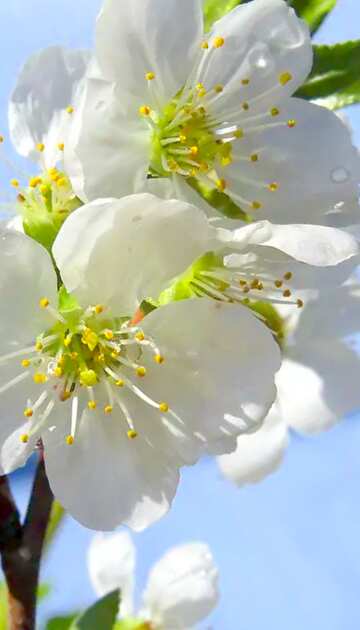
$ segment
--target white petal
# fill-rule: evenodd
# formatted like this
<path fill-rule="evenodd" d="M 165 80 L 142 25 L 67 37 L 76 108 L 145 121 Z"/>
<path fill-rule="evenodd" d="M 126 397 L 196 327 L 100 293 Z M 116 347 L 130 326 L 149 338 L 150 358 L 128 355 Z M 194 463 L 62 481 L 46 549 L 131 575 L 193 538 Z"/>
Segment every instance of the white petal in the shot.
<path fill-rule="evenodd" d="M 174 97 L 183 85 L 191 69 L 196 51 L 200 45 L 203 25 L 201 0 L 131 0 L 131 2 L 120 2 L 116 0 L 106 0 L 97 21 L 96 36 L 96 55 L 105 78 L 118 82 L 123 92 L 132 94 L 135 110 L 151 98 L 145 76 L 149 72 L 155 72 L 155 78 L 152 86 L 155 92 L 163 103 Z"/>
<path fill-rule="evenodd" d="M 315 223 L 320 222 L 327 223 L 327 213 L 333 213 L 340 204 L 344 213 L 349 205 L 351 209 L 358 198 L 359 169 L 360 161 L 358 153 L 351 143 L 351 135 L 346 127 L 334 113 L 326 109 L 300 99 L 291 98 L 280 107 L 280 115 L 274 118 L 269 115 L 266 119 L 251 121 L 239 120 L 239 125 L 244 129 L 244 138 L 237 141 L 234 147 L 234 162 L 224 170 L 223 175 L 228 185 L 227 191 L 229 195 L 237 194 L 251 202 L 255 200 L 262 204 L 262 208 L 256 210 L 256 217 L 269 219 L 275 223 Z M 269 191 L 268 185 L 275 182 L 279 187 L 275 192 Z M 286 123 L 292 119 L 296 121 L 295 128 L 288 128 Z M 258 153 L 258 162 L 251 162 L 250 156 Z M 282 126 L 272 127 L 269 123 L 278 123 L 283 122 Z M 250 131 L 253 127 L 258 127 L 258 131 Z M 237 156 L 247 159 L 238 161 Z"/>
<path fill-rule="evenodd" d="M 140 116 L 136 107 L 132 116 L 126 116 L 122 108 L 122 98 L 119 86 L 97 79 L 88 79 L 85 84 L 84 93 L 79 111 L 74 120 L 72 131 L 73 135 L 72 144 L 76 159 L 72 156 L 67 162 L 67 168 L 75 191 L 84 201 L 113 196 L 121 196 L 142 190 L 145 185 L 148 168 L 151 135 L 146 123 Z"/>
<path fill-rule="evenodd" d="M 248 101 L 252 112 L 265 111 L 295 92 L 309 74 L 312 63 L 312 49 L 308 27 L 296 17 L 294 10 L 289 8 L 283 0 L 254 0 L 253 2 L 239 6 L 216 22 L 209 38 L 209 48 L 205 56 L 205 66 L 198 77 L 207 89 L 211 89 L 217 84 L 224 85 L 224 90 L 216 99 L 212 109 L 220 120 L 225 120 L 223 112 L 240 109 L 241 101 Z M 213 50 L 213 42 L 216 37 L 223 37 L 226 41 L 221 48 Z M 286 72 L 293 77 L 286 85 L 281 85 L 280 76 Z M 249 80 L 248 85 L 242 85 L 241 80 Z"/>
<path fill-rule="evenodd" d="M 167 402 L 176 416 L 168 415 L 167 422 L 179 431 L 184 431 L 200 449 L 216 442 L 218 453 L 222 438 L 224 442 L 224 451 L 228 452 L 229 438 L 256 428 L 269 410 L 275 397 L 274 376 L 279 367 L 280 357 L 278 347 L 266 327 L 245 307 L 216 302 L 203 298 L 172 303 L 149 314 L 141 324 L 144 331 L 154 339 L 165 359 L 164 364 L 149 370 L 141 386 L 153 399 Z"/>
<path fill-rule="evenodd" d="M 141 437 L 135 440 L 129 440 L 127 436 L 127 426 L 119 411 L 114 413 L 110 418 L 100 411 L 84 411 L 80 421 L 74 444 L 70 448 L 65 442 L 63 433 L 56 430 L 43 433 L 46 468 L 52 490 L 58 499 L 75 519 L 87 527 L 98 530 L 111 530 L 123 523 L 139 532 L 163 516 L 168 510 L 177 488 L 179 477 L 176 463 L 170 462 L 168 456 Z"/>
<path fill-rule="evenodd" d="M 143 597 L 145 608 L 152 623 L 170 630 L 186 630 L 206 618 L 217 604 L 219 596 L 218 587 L 218 571 L 216 567 L 209 548 L 203 543 L 195 543 L 195 542 L 173 548 L 164 555 L 152 568 Z"/>
<path fill-rule="evenodd" d="M 193 206 L 177 200 L 165 201 L 148 194 L 130 196 L 119 200 L 100 200 L 84 206 L 72 214 L 64 224 L 54 244 L 53 252 L 66 287 L 87 304 L 103 303 L 112 308 L 117 315 L 132 314 L 145 297 L 156 297 L 170 280 L 186 269 L 197 258 L 211 248 L 210 241 L 211 229 L 204 214 Z"/>
<path fill-rule="evenodd" d="M 359 386 L 360 360 L 356 353 L 339 340 L 331 339 L 312 339 L 286 351 L 286 357 L 277 378 L 278 392 L 283 417 L 290 426 L 303 433 L 317 433 L 330 427 L 349 413 L 357 411 L 360 407 L 360 390 Z"/>
<path fill-rule="evenodd" d="M 10 98 L 9 109 L 9 125 L 11 137 L 16 149 L 21 155 L 38 160 L 43 157 L 47 166 L 54 166 L 61 156 L 57 145 L 61 142 L 65 142 L 71 117 L 66 111 L 67 106 L 76 107 L 81 88 L 81 84 L 89 61 L 89 53 L 85 51 L 69 50 L 56 46 L 43 50 L 31 56 L 21 71 L 15 88 Z M 46 146 L 43 155 L 36 151 L 36 146 L 40 142 Z"/>
<path fill-rule="evenodd" d="M 129 533 L 124 531 L 120 531 L 113 534 L 107 535 L 99 533 L 94 536 L 90 544 L 88 551 L 88 569 L 91 581 L 96 594 L 100 597 L 118 588 L 121 590 L 121 615 L 126 616 L 131 615 L 133 610 L 133 594 L 135 581 L 134 576 L 136 556 L 136 550 Z"/>
<path fill-rule="evenodd" d="M 0 233 L 0 290 L 1 294 L 0 309 L 0 353 L 5 354 L 33 343 L 37 335 L 46 330 L 52 322 L 47 312 L 40 308 L 39 301 L 42 297 L 47 297 L 53 304 L 57 305 L 57 278 L 49 255 L 43 247 L 33 240 L 19 232 L 8 230 Z"/>
<path fill-rule="evenodd" d="M 253 434 L 239 436 L 236 451 L 230 454 L 220 456 L 217 460 L 221 471 L 223 475 L 238 486 L 242 486 L 245 484 L 257 483 L 278 469 L 283 460 L 285 450 L 288 444 L 288 433 L 287 426 L 282 417 L 280 410 L 275 403 L 270 412 L 266 418 L 261 428 Z"/>

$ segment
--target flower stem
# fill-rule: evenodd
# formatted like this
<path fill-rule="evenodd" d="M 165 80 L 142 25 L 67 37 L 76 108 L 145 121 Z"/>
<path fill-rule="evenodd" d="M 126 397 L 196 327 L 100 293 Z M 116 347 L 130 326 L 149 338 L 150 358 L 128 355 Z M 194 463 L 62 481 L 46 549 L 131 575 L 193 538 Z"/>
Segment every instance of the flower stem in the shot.
<path fill-rule="evenodd" d="M 32 491 L 24 524 L 20 523 L 18 511 L 10 491 L 6 477 L 2 477 L 0 483 L 0 496 L 1 500 L 0 517 L 0 549 L 2 560 L 2 564 L 8 591 L 9 613 L 9 630 L 35 630 L 35 624 L 37 591 L 40 565 L 45 535 L 53 501 L 53 497 L 46 476 L 42 452 L 40 452 L 40 457 L 34 480 Z"/>

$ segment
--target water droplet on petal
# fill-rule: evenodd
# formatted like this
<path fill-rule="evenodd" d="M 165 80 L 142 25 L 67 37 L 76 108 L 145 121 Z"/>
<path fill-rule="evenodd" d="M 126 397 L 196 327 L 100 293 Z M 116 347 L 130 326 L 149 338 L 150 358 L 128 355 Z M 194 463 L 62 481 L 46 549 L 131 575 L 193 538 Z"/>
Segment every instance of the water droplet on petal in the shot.
<path fill-rule="evenodd" d="M 350 175 L 349 171 L 345 168 L 343 167 L 339 167 L 332 170 L 331 175 L 331 180 L 335 183 L 344 183 L 349 179 Z"/>

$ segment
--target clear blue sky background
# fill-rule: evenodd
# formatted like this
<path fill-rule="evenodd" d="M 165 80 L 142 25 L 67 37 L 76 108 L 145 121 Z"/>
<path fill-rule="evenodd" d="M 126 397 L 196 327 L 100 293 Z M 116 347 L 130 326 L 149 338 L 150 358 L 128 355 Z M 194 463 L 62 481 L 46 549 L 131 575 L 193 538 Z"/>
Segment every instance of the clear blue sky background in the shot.
<path fill-rule="evenodd" d="M 238 490 L 222 480 L 213 461 L 205 460 L 194 469 L 185 470 L 173 510 L 167 517 L 144 533 L 135 537 L 138 550 L 138 584 L 143 587 L 150 565 L 170 546 L 195 539 L 208 541 L 220 569 L 222 600 L 211 620 L 211 627 L 218 630 L 357 630 L 360 626 L 360 505 L 360 418 L 353 417 L 344 421 L 332 431 L 310 440 L 293 435 L 286 460 L 280 471 L 258 486 Z M 93 21 L 101 0 L 11 0 L 0 4 L 1 39 L 0 44 L 1 71 L 0 78 L 0 130 L 6 131 L 6 114 L 7 98 L 17 72 L 27 55 L 54 42 L 76 47 L 88 47 L 92 43 Z M 93 597 L 86 570 L 86 549 L 92 534 L 69 518 L 43 567 L 43 579 L 53 584 L 53 594 L 42 608 L 42 619 L 51 614 L 63 612 L 91 602 Z M 330 43 L 359 36 L 360 11 L 359 0 L 338 0 L 338 6 L 319 33 L 318 41 Z M 14 476 L 14 488 L 23 505 L 30 479 L 23 473 Z M 1 199 L 10 199 L 8 180 L 11 174 L 0 164 Z M 360 109 L 352 108 L 348 110 L 353 125 L 356 141 L 360 145 Z"/>

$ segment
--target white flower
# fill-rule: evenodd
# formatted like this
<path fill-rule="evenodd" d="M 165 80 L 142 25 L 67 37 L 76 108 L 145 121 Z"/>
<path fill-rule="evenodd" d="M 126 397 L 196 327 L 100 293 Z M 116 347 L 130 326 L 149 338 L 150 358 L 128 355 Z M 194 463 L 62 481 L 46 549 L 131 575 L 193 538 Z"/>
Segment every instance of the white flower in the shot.
<path fill-rule="evenodd" d="M 148 628 L 152 630 L 189 630 L 207 617 L 218 602 L 218 572 L 209 548 L 206 544 L 193 542 L 172 548 L 152 567 L 142 599 L 142 609 L 137 615 L 139 623 L 138 628 Z M 88 564 L 91 581 L 97 594 L 101 596 L 117 588 L 121 588 L 121 617 L 133 614 L 133 598 L 135 559 L 135 548 L 129 535 L 123 531 L 110 535 L 97 534 L 92 540 L 88 554 Z M 149 623 L 143 625 L 141 621 Z"/>
<path fill-rule="evenodd" d="M 237 7 L 215 24 L 210 34 L 203 34 L 202 0 L 133 0 L 129 2 L 105 0 L 96 28 L 96 56 L 102 78 L 86 80 L 84 100 L 75 125 L 75 149 L 79 162 L 71 180 L 79 195 L 91 200 L 104 195 L 119 196 L 148 188 L 147 173 L 173 179 L 172 196 L 188 198 L 192 193 L 185 178 L 193 177 L 228 194 L 246 213 L 278 223 L 299 222 L 328 222 L 327 214 L 336 211 L 341 203 L 344 211 L 353 205 L 358 195 L 359 157 L 352 145 L 349 131 L 334 113 L 303 100 L 291 97 L 306 78 L 312 66 L 312 48 L 308 29 L 284 0 L 255 0 Z"/>
<path fill-rule="evenodd" d="M 216 244 L 218 236 L 201 211 L 181 201 L 164 201 L 147 194 L 116 200 L 100 200 L 76 210 L 65 222 L 53 246 L 54 258 L 68 293 L 61 289 L 59 305 L 57 299 L 57 279 L 49 255 L 39 244 L 18 232 L 6 232 L 1 236 L 0 284 L 2 298 L 0 308 L 1 429 L 0 434 L 2 472 L 6 473 L 23 464 L 41 436 L 44 447 L 47 473 L 55 495 L 76 519 L 95 529 L 112 529 L 123 521 L 138 531 L 162 516 L 168 509 L 177 487 L 180 466 L 194 463 L 203 452 L 223 453 L 235 448 L 238 433 L 257 429 L 275 398 L 274 376 L 279 367 L 279 351 L 269 331 L 247 308 L 204 298 L 177 302 L 155 309 L 141 320 L 138 308 L 144 299 L 158 295 L 173 279 Z"/>
<path fill-rule="evenodd" d="M 314 434 L 329 428 L 346 415 L 360 409 L 360 358 L 356 346 L 350 343 L 350 337 L 358 333 L 360 328 L 360 286 L 355 278 L 351 282 L 334 290 L 322 292 L 308 300 L 300 316 L 283 319 L 283 331 L 282 343 L 284 358 L 281 369 L 277 375 L 278 398 L 260 430 L 256 434 L 240 437 L 235 453 L 218 457 L 220 469 L 225 476 L 239 485 L 259 481 L 280 466 L 288 441 L 288 429 L 292 428 L 304 434 Z"/>

